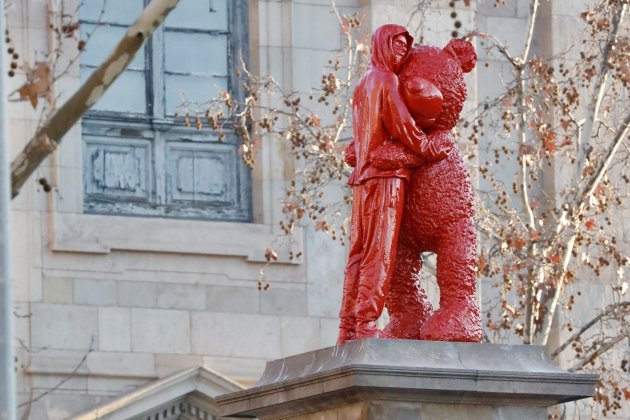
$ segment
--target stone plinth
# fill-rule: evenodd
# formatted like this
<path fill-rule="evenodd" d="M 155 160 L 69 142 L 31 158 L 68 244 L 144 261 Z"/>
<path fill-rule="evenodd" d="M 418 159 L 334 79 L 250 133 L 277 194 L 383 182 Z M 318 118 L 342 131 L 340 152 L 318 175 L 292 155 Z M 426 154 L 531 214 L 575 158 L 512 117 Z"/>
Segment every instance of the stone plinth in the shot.
<path fill-rule="evenodd" d="M 259 382 L 251 389 L 221 396 L 216 399 L 224 416 L 235 417 L 257 417 L 261 419 L 398 419 L 547 419 L 547 406 L 593 396 L 597 375 L 568 373 L 555 366 L 540 346 L 454 343 L 402 340 L 365 339 L 269 362 Z"/>

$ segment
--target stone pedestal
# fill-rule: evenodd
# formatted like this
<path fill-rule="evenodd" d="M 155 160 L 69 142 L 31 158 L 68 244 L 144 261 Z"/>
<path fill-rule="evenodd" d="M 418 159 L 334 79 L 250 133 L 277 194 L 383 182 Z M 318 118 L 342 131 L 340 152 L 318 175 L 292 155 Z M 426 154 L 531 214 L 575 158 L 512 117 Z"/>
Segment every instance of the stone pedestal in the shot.
<path fill-rule="evenodd" d="M 402 340 L 365 339 L 269 362 L 259 382 L 251 389 L 221 396 L 216 399 L 224 417 L 257 417 L 262 420 L 271 419 L 355 420 L 362 419 L 452 419 L 547 419 L 547 406 L 593 396 L 597 375 L 568 373 L 555 366 L 540 346 L 454 343 Z"/>

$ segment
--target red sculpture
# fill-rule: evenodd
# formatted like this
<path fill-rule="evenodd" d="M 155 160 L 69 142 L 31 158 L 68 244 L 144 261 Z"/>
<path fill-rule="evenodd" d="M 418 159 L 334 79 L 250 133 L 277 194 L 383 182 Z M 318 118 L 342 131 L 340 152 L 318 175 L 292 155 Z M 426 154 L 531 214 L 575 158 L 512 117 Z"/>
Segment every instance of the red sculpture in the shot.
<path fill-rule="evenodd" d="M 356 86 L 353 102 L 354 141 L 346 150 L 346 161 L 355 168 L 348 183 L 354 187 L 349 260 L 345 272 L 338 344 L 350 340 L 371 337 L 480 342 L 482 331 L 475 289 L 476 234 L 474 227 L 474 197 L 470 179 L 451 132 L 458 120 L 466 95 L 463 73 L 471 71 L 476 63 L 474 48 L 468 41 L 453 40 L 443 49 L 425 46 L 411 48 L 413 40 L 404 27 L 397 25 L 384 25 L 375 31 L 372 38 L 372 65 Z M 417 277 L 422 265 L 421 252 L 437 253 L 437 279 L 440 290 L 440 308 L 434 312 L 423 290 L 419 288 Z M 375 323 L 386 304 L 391 321 L 383 331 L 377 331 Z"/>

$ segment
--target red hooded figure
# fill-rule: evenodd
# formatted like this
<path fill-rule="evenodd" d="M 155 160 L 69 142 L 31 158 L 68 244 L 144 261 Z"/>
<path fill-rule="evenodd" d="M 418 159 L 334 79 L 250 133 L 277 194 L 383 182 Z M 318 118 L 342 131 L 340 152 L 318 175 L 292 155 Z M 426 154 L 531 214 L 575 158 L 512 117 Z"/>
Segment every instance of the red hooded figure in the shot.
<path fill-rule="evenodd" d="M 401 144 L 424 161 L 436 161 L 446 157 L 451 145 L 438 146 L 430 142 L 414 120 L 400 94 L 397 74 L 408 55 L 414 40 L 403 26 L 388 24 L 380 27 L 373 33 L 371 65 L 356 86 L 353 99 L 354 142 L 350 146 L 349 155 L 355 168 L 348 182 L 354 187 L 349 258 L 345 274 L 338 343 L 360 338 L 373 337 L 377 334 L 376 321 L 382 312 L 392 273 L 405 197 L 405 182 L 409 177 L 410 169 L 403 167 L 385 169 L 376 167 L 373 163 L 379 148 L 393 141 Z"/>

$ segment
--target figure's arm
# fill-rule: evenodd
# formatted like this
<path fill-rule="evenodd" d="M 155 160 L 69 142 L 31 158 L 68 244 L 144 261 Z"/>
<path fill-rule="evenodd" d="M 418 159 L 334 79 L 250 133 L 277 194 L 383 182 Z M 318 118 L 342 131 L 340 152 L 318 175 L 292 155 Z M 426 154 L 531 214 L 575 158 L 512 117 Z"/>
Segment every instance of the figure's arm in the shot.
<path fill-rule="evenodd" d="M 355 143 L 353 139 L 346 147 L 344 151 L 344 161 L 351 167 L 355 167 L 356 165 L 356 158 Z"/>
<path fill-rule="evenodd" d="M 427 161 L 434 161 L 444 159 L 452 147 L 444 146 L 440 147 L 429 140 L 425 134 L 416 124 L 401 96 L 399 92 L 399 86 L 398 77 L 392 74 L 385 83 L 383 95 L 383 122 L 385 127 L 392 137 L 400 142 L 410 149 L 416 155 Z"/>

